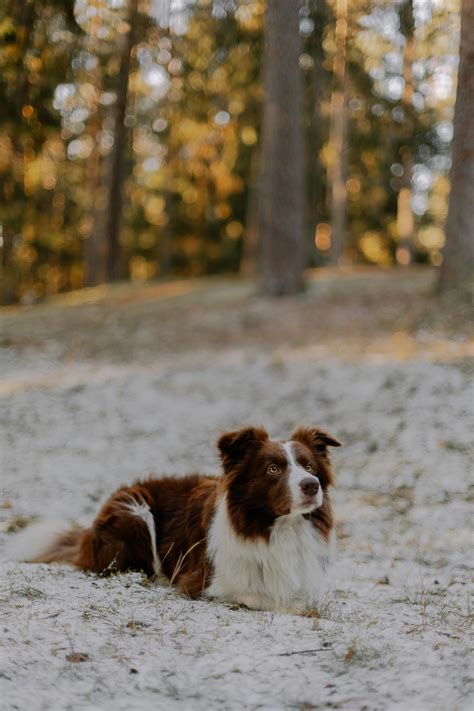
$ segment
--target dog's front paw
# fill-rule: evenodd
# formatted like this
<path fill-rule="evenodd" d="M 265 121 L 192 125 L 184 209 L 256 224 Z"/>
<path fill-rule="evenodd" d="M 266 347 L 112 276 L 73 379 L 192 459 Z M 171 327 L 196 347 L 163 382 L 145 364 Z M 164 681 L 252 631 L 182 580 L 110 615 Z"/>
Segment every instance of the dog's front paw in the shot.
<path fill-rule="evenodd" d="M 266 596 L 248 593 L 244 593 L 234 596 L 226 601 L 238 607 L 243 607 L 250 610 L 269 611 L 275 609 L 275 604 L 271 599 Z"/>

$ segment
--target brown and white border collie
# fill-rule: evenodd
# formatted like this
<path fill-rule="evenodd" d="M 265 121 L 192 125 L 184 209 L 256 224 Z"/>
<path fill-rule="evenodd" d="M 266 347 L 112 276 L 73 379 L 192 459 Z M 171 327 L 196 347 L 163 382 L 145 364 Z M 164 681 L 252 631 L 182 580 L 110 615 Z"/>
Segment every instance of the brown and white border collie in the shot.
<path fill-rule="evenodd" d="M 341 446 L 336 438 L 317 428 L 307 427 L 296 429 L 288 442 L 271 441 L 264 428 L 250 427 L 222 435 L 217 442 L 224 471 L 219 478 L 195 474 L 182 478 L 153 478 L 120 488 L 104 505 L 90 528 L 73 530 L 59 535 L 35 557 L 29 557 L 30 562 L 66 562 L 101 575 L 128 570 L 139 570 L 175 585 L 185 594 L 193 598 L 203 595 L 255 609 L 302 612 L 317 606 L 330 554 L 333 522 L 329 491 L 334 479 L 327 447 Z"/>

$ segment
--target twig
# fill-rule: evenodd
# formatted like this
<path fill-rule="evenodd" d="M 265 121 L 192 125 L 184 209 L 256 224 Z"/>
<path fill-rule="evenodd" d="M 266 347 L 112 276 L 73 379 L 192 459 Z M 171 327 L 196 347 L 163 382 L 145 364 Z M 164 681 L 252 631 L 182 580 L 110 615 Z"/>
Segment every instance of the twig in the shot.
<path fill-rule="evenodd" d="M 280 653 L 275 656 L 290 656 L 303 654 L 311 654 L 317 652 L 331 651 L 331 647 L 324 647 L 322 648 L 311 649 L 305 650 L 299 650 L 290 652 Z"/>

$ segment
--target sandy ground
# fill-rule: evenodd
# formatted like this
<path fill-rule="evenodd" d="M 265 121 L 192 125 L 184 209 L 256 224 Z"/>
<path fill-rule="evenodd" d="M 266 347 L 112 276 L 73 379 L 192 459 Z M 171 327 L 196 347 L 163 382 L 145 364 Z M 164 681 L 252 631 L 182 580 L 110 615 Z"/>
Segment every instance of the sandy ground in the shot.
<path fill-rule="evenodd" d="M 0 406 L 2 474 L 0 556 L 0 703 L 4 709 L 37 710 L 234 709 L 457 710 L 473 708 L 472 658 L 469 654 L 469 626 L 472 621 L 472 512 L 474 493 L 472 438 L 472 339 L 461 308 L 441 307 L 429 296 L 430 274 L 382 275 L 320 280 L 305 298 L 274 303 L 254 298 L 248 285 L 217 283 L 84 292 L 32 308 L 0 311 L 2 380 Z M 333 453 L 339 480 L 334 495 L 338 527 L 338 551 L 331 573 L 331 591 L 317 618 L 251 612 L 203 601 L 189 601 L 132 573 L 102 580 L 65 567 L 19 564 L 8 560 L 7 551 L 15 531 L 39 516 L 90 521 L 102 500 L 118 485 L 150 473 L 218 472 L 214 442 L 219 431 L 249 422 L 266 425 L 273 437 L 286 437 L 294 426 L 314 422 L 334 432 L 346 445 Z"/>

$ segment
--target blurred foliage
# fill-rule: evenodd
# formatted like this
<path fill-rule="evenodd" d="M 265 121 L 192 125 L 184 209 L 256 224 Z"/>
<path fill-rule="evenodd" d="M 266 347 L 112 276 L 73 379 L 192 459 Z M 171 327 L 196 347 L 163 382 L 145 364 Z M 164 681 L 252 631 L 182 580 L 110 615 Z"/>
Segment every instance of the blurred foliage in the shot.
<path fill-rule="evenodd" d="M 171 274 L 196 275 L 239 270 L 248 227 L 257 201 L 250 199 L 257 183 L 262 89 L 260 80 L 263 37 L 264 0 L 141 0 L 136 17 L 125 125 L 129 134 L 123 195 L 123 217 L 120 274 L 138 281 Z M 104 215 L 108 199 L 121 47 L 129 29 L 127 0 L 9 0 L 0 10 L 0 212 L 3 300 L 29 302 L 59 291 L 84 286 L 88 248 L 96 238 L 100 255 L 106 241 Z M 397 199 L 403 172 L 400 146 L 412 146 L 411 204 L 417 228 L 412 253 L 416 260 L 439 263 L 447 205 L 449 160 L 457 54 L 458 0 L 414 2 L 413 96 L 409 107 L 403 104 L 403 5 L 413 0 L 349 0 L 347 55 L 348 166 L 347 183 L 349 228 L 346 249 L 349 260 L 390 265 L 397 260 Z M 306 0 L 300 8 L 300 29 L 306 43 L 299 62 L 305 83 L 304 123 L 306 132 L 308 192 L 307 235 L 311 265 L 325 264 L 331 237 L 326 168 L 332 151 L 329 132 L 336 0 Z"/>

